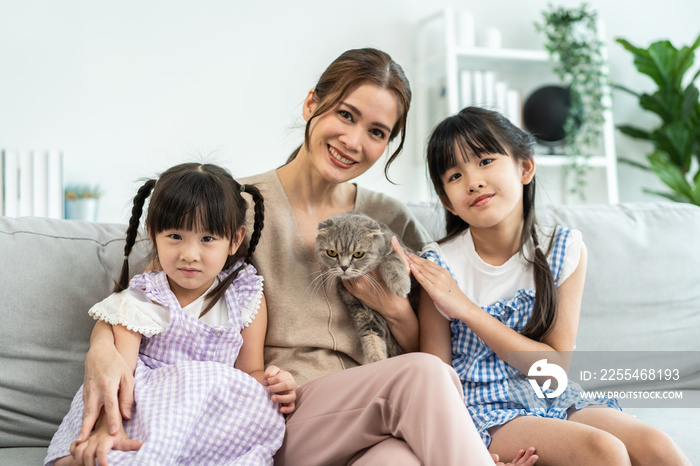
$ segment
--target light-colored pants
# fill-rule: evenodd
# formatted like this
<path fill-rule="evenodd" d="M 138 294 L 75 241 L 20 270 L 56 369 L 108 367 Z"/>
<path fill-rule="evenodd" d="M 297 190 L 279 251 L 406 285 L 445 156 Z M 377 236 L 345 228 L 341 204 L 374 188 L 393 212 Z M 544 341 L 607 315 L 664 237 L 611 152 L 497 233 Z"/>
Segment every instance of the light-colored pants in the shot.
<path fill-rule="evenodd" d="M 481 440 L 463 403 L 461 386 L 455 371 L 436 357 L 422 353 L 411 353 L 375 363 L 341 371 L 318 379 L 299 388 L 296 411 L 287 418 L 285 442 L 274 459 L 277 466 L 390 465 L 494 465 L 493 461 Z"/>

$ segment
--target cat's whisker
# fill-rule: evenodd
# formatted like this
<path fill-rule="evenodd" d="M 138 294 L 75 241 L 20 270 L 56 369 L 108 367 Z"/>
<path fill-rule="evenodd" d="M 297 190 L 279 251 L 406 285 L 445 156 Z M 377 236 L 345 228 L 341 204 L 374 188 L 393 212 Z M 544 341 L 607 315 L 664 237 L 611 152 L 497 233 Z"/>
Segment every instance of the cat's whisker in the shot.
<path fill-rule="evenodd" d="M 358 276 L 358 280 L 362 280 L 368 283 L 372 288 L 381 298 L 383 301 L 387 297 L 386 293 L 377 280 L 373 275 L 368 273 L 359 277 Z"/>
<path fill-rule="evenodd" d="M 311 294 L 315 295 L 321 287 L 324 287 L 334 278 L 332 272 L 329 270 L 324 270 L 315 278 L 310 283 L 307 288 L 307 292 L 309 292 L 309 288 L 311 288 Z"/>
<path fill-rule="evenodd" d="M 319 287 L 320 286 L 322 286 L 323 282 L 323 278 L 324 272 L 323 272 L 317 276 L 311 281 L 307 287 L 306 292 L 312 295 L 312 296 L 316 294 Z"/>

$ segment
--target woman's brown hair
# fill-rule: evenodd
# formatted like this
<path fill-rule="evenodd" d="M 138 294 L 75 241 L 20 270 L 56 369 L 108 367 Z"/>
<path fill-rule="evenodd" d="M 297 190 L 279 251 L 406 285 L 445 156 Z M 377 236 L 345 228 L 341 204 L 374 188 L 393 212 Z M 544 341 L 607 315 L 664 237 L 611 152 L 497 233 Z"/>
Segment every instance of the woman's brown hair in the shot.
<path fill-rule="evenodd" d="M 321 76 L 315 86 L 313 96 L 319 104 L 314 113 L 306 122 L 304 143 L 292 152 L 286 163 L 291 162 L 298 154 L 302 146 L 309 146 L 311 121 L 336 106 L 348 92 L 361 83 L 371 83 L 394 93 L 397 99 L 399 117 L 389 136 L 389 143 L 400 134 L 399 145 L 386 162 L 385 169 L 385 175 L 389 180 L 388 173 L 389 167 L 395 160 L 403 148 L 406 136 L 406 123 L 412 95 L 409 83 L 401 66 L 397 63 L 385 52 L 372 48 L 347 50 L 331 63 Z"/>

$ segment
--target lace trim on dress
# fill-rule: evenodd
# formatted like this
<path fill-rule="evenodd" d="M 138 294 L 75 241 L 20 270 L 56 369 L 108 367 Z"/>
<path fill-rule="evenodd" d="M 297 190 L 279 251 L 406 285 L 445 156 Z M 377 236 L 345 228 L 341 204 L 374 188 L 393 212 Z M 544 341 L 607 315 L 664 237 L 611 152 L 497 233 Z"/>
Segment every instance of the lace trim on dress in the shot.
<path fill-rule="evenodd" d="M 149 338 L 155 335 L 163 332 L 165 328 L 145 315 L 139 304 L 146 304 L 139 302 L 136 298 L 129 294 L 129 289 L 121 293 L 116 293 L 109 296 L 104 300 L 94 305 L 87 313 L 96 320 L 101 320 L 112 325 L 121 325 L 132 331 L 139 333 Z"/>
<path fill-rule="evenodd" d="M 252 264 L 246 264 L 239 272 L 231 287 L 226 291 L 226 299 L 232 304 L 231 308 L 239 311 L 241 319 L 242 328 L 249 326 L 257 314 L 262 301 L 263 291 L 263 276 L 257 275 L 257 271 Z M 228 270 L 221 273 L 225 276 L 237 267 L 241 265 L 242 260 L 237 262 Z"/>

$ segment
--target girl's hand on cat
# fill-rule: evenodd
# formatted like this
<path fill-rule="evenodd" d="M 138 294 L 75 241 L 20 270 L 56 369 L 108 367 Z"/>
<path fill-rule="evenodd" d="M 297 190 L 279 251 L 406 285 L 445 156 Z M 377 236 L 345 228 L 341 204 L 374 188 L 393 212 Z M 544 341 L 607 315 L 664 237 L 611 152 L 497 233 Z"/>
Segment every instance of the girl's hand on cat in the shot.
<path fill-rule="evenodd" d="M 297 384 L 292 375 L 287 371 L 282 370 L 275 366 L 271 365 L 265 371 L 263 377 L 263 384 L 271 395 L 271 400 L 280 404 L 280 412 L 287 414 L 295 411 L 296 392 Z"/>
<path fill-rule="evenodd" d="M 393 250 L 403 262 L 406 269 L 407 273 L 411 274 L 410 265 L 408 261 L 407 253 L 401 245 L 396 236 L 392 236 L 391 243 Z"/>
<path fill-rule="evenodd" d="M 463 320 L 461 315 L 472 303 L 463 293 L 448 270 L 428 260 L 413 254 L 407 254 L 408 260 L 410 265 L 411 271 L 418 282 L 428 294 L 438 308 L 446 315 L 451 318 Z"/>

